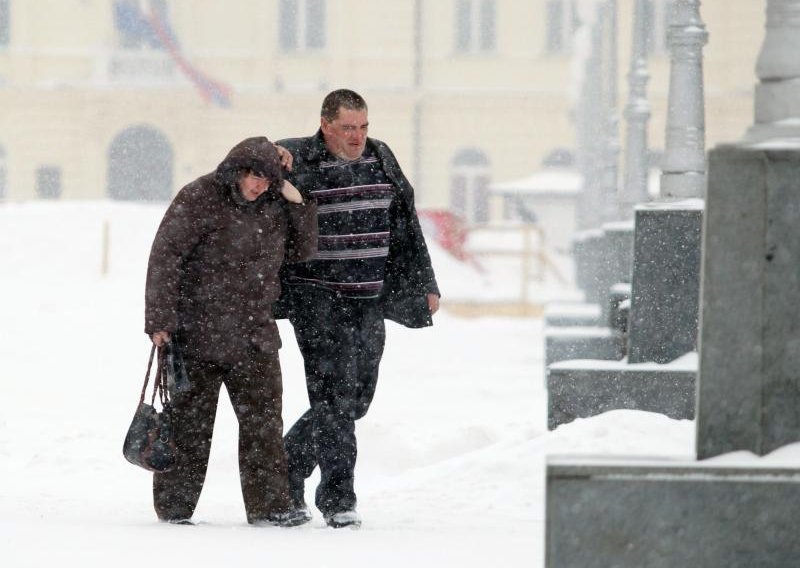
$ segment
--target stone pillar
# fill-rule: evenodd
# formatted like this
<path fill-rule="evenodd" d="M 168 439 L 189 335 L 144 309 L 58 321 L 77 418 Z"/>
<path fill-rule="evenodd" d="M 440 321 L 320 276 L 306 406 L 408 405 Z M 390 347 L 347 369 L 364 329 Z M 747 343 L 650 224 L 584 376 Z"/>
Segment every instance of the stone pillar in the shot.
<path fill-rule="evenodd" d="M 576 284 L 584 293 L 585 302 L 601 305 L 603 298 L 598 277 L 603 251 L 603 234 L 600 229 L 592 230 L 582 231 L 575 236 L 573 243 L 573 254 L 575 259 L 576 275 Z"/>
<path fill-rule="evenodd" d="M 797 314 L 800 298 L 800 194 L 796 188 L 800 175 L 800 145 L 791 149 L 772 149 L 730 145 L 717 147 L 710 153 L 708 205 L 705 233 L 702 303 L 702 320 L 697 422 L 697 452 L 700 459 L 737 450 L 747 450 L 760 455 L 800 439 L 800 319 Z"/>
<path fill-rule="evenodd" d="M 648 0 L 635 0 L 634 13 L 632 57 L 628 76 L 629 90 L 629 99 L 625 114 L 627 122 L 625 161 L 625 180 L 621 196 L 619 218 L 624 219 L 633 219 L 633 209 L 635 204 L 649 201 L 648 188 L 648 155 L 647 126 L 650 116 L 650 106 L 646 97 L 646 87 L 649 77 L 647 66 L 645 12 Z"/>
<path fill-rule="evenodd" d="M 602 322 L 606 325 L 610 325 L 611 297 L 611 288 L 618 283 L 631 282 L 631 277 L 633 253 L 633 242 L 634 228 L 632 222 L 614 222 L 604 224 L 602 228 L 603 235 L 602 260 L 599 264 L 597 276 L 600 292 L 599 302 L 601 306 Z"/>
<path fill-rule="evenodd" d="M 696 349 L 699 306 L 700 280 L 701 236 L 703 201 L 697 200 L 674 203 L 664 202 L 639 206 L 636 210 L 636 231 L 634 249 L 634 263 L 628 343 L 628 363 L 654 362 L 664 364 Z"/>
<path fill-rule="evenodd" d="M 699 0 L 676 0 L 669 29 L 671 72 L 664 163 L 661 179 L 661 198 L 658 203 L 637 206 L 635 214 L 634 258 L 628 344 L 629 363 L 653 362 L 666 363 L 696 348 L 698 317 L 702 203 L 705 181 L 704 132 L 704 107 L 702 81 L 702 47 L 708 39 L 699 12 Z"/>
<path fill-rule="evenodd" d="M 665 153 L 661 179 L 661 196 L 665 198 L 682 198 L 703 197 L 705 190 L 704 101 L 702 59 L 702 48 L 709 38 L 699 14 L 700 0 L 675 0 L 668 34 L 671 62 Z"/>
<path fill-rule="evenodd" d="M 708 212 L 704 229 L 702 319 L 697 419 L 697 458 L 704 458 L 743 449 L 761 455 L 800 439 L 800 319 L 796 314 L 800 299 L 800 192 L 796 186 L 800 175 L 800 85 L 800 62 L 797 58 L 800 41 L 800 0 L 768 0 L 766 36 L 756 69 L 761 82 L 757 88 L 755 123 L 741 143 L 719 146 L 710 152 L 709 167 Z"/>

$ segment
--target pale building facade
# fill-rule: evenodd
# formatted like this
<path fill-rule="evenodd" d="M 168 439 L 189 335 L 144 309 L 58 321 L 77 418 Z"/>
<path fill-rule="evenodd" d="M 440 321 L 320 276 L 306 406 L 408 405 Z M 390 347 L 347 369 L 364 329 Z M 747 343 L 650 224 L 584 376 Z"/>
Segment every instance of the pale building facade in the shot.
<path fill-rule="evenodd" d="M 487 184 L 529 176 L 557 148 L 574 148 L 573 106 L 578 92 L 573 36 L 579 22 L 576 0 L 0 0 L 0 200 L 19 201 L 38 198 L 85 199 L 167 199 L 185 183 L 213 169 L 230 147 L 244 137 L 265 134 L 274 139 L 312 134 L 318 126 L 321 98 L 332 88 L 349 87 L 365 95 L 370 106 L 371 135 L 389 142 L 417 189 L 419 206 L 451 209 L 478 223 L 499 213 L 487 198 Z M 701 9 L 711 40 L 705 49 L 707 145 L 739 138 L 751 121 L 755 60 L 764 29 L 763 3 L 750 0 L 705 1 Z M 652 26 L 650 147 L 663 148 L 668 62 L 663 40 L 668 0 L 652 0 Z M 619 0 L 619 111 L 625 103 L 633 0 Z"/>

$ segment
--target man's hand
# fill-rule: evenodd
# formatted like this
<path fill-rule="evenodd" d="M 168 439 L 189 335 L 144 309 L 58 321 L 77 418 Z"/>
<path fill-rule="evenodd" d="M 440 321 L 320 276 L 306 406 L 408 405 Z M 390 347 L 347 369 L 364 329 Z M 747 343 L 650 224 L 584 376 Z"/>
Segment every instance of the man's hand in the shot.
<path fill-rule="evenodd" d="M 169 331 L 160 331 L 152 334 L 151 337 L 152 342 L 158 347 L 160 347 L 170 342 L 171 337 Z"/>
<path fill-rule="evenodd" d="M 299 204 L 303 203 L 303 198 L 299 191 L 292 183 L 287 180 L 284 180 L 282 189 L 281 190 L 281 194 L 288 202 Z"/>
<path fill-rule="evenodd" d="M 427 302 L 431 315 L 434 315 L 438 310 L 440 306 L 440 299 L 438 294 L 428 293 L 426 297 L 427 297 Z"/>
<path fill-rule="evenodd" d="M 293 156 L 288 150 L 281 146 L 276 144 L 273 144 L 278 153 L 281 165 L 286 171 L 291 171 L 293 162 Z"/>

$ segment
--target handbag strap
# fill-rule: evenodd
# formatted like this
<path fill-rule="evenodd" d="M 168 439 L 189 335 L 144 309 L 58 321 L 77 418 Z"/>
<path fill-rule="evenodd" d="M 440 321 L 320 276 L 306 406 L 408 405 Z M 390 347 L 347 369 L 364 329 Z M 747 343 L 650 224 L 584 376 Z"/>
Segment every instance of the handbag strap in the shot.
<path fill-rule="evenodd" d="M 145 396 L 151 370 L 156 350 L 156 345 L 153 343 L 150 354 L 146 373 L 140 397 L 139 404 L 141 405 L 144 401 Z"/>
<path fill-rule="evenodd" d="M 169 401 L 169 395 L 166 386 L 165 368 L 164 361 L 166 357 L 166 349 L 159 347 L 158 349 L 157 368 L 153 386 L 153 390 L 151 398 L 151 407 L 155 402 L 156 394 L 158 394 L 162 406 L 166 405 Z M 157 348 L 154 343 L 151 348 L 147 369 L 139 401 L 140 406 L 144 401 L 151 371 Z"/>
<path fill-rule="evenodd" d="M 164 345 L 158 348 L 158 355 L 157 370 L 153 390 L 151 405 L 155 403 L 156 391 L 158 394 L 163 409 L 169 402 L 169 397 L 167 385 L 166 368 L 167 346 Z"/>

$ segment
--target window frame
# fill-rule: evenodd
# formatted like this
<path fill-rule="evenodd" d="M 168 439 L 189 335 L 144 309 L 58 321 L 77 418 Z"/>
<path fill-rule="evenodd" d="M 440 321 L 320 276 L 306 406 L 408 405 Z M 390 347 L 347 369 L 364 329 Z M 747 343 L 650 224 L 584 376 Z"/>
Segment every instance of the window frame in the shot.
<path fill-rule="evenodd" d="M 36 167 L 35 172 L 35 194 L 38 199 L 49 200 L 59 200 L 63 195 L 63 169 L 60 165 L 54 164 L 44 164 Z"/>
<path fill-rule="evenodd" d="M 280 0 L 278 4 L 278 46 L 282 53 L 315 53 L 323 51 L 327 47 L 328 41 L 327 25 L 328 17 L 328 8 L 326 0 Z"/>
<path fill-rule="evenodd" d="M 11 4 L 10 0 L 0 0 L 0 50 L 8 48 L 11 43 Z"/>
<path fill-rule="evenodd" d="M 491 182 L 491 172 L 490 163 L 486 153 L 479 149 L 469 147 L 457 151 L 450 163 L 450 175 L 448 201 L 448 206 L 451 212 L 461 217 L 469 224 L 487 224 L 490 220 L 489 186 Z"/>
<path fill-rule="evenodd" d="M 464 55 L 475 54 L 485 54 L 494 53 L 497 48 L 497 5 L 496 0 L 456 0 L 455 4 L 454 27 L 454 49 L 456 53 Z"/>
<path fill-rule="evenodd" d="M 580 24 L 579 12 L 577 7 L 576 0 L 546 0 L 545 5 L 545 39 L 544 52 L 549 55 L 568 55 L 574 51 L 575 34 Z"/>

